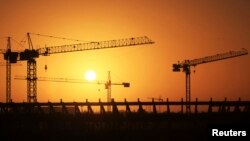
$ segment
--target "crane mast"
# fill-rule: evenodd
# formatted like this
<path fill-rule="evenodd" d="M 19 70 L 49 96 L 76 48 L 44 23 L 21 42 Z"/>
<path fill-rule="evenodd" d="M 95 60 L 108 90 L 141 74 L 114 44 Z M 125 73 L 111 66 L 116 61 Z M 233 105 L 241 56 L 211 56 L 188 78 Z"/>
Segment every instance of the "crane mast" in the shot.
<path fill-rule="evenodd" d="M 15 63 L 17 62 L 17 58 L 18 54 L 17 52 L 13 52 L 11 49 L 11 37 L 8 37 L 7 40 L 7 45 L 6 49 L 7 50 L 0 52 L 4 54 L 4 58 L 6 61 L 6 103 L 12 102 L 11 101 L 11 64 Z"/>
<path fill-rule="evenodd" d="M 6 62 L 6 103 L 12 102 L 11 101 L 11 70 L 10 57 L 11 57 L 10 55 L 6 55 L 6 59 L 7 57 Z M 7 51 L 6 54 L 9 54 L 11 51 L 11 44 L 10 37 L 8 37 L 7 42 L 7 49 L 6 47 Z"/>
<path fill-rule="evenodd" d="M 173 71 L 176 72 L 180 72 L 182 68 L 183 72 L 185 72 L 186 76 L 186 111 L 188 113 L 192 112 L 191 111 L 190 103 L 191 99 L 191 79 L 190 80 L 191 68 L 189 67 L 194 66 L 198 66 L 196 65 L 212 62 L 227 59 L 244 55 L 247 55 L 248 53 L 248 52 L 245 48 L 242 49 L 238 51 L 231 51 L 224 53 L 213 55 L 191 60 L 185 60 L 182 62 L 177 64 L 173 64 Z"/>
<path fill-rule="evenodd" d="M 34 49 L 33 48 L 32 39 L 31 41 L 30 33 L 28 33 L 27 36 L 28 36 L 28 40 L 29 50 L 33 51 L 31 52 L 32 53 L 26 56 L 26 54 L 24 54 L 27 59 L 27 102 L 31 103 L 32 102 L 37 102 L 37 73 L 36 62 L 35 57 L 38 57 L 38 55 L 36 54 Z M 21 59 L 23 59 L 22 57 Z"/>
<path fill-rule="evenodd" d="M 107 90 L 107 102 L 111 102 L 111 75 L 109 70 L 108 72 L 108 77 L 107 81 L 105 85 L 105 87 Z M 107 111 L 110 112 L 111 111 L 111 107 L 109 104 L 107 107 Z"/>
<path fill-rule="evenodd" d="M 25 49 L 24 51 L 20 52 L 19 51 L 17 55 L 20 57 L 15 56 L 17 57 L 13 60 L 16 62 L 17 61 L 27 61 L 27 102 L 31 103 L 33 102 L 37 102 L 37 67 L 36 58 L 39 58 L 40 55 L 44 56 L 48 56 L 51 54 L 64 53 L 80 51 L 94 50 L 99 49 L 104 49 L 122 47 L 141 45 L 147 44 L 151 44 L 155 43 L 152 40 L 145 36 L 141 37 L 129 38 L 114 40 L 103 41 L 95 42 L 91 42 L 75 44 L 66 45 L 58 46 L 54 46 L 42 48 L 34 49 L 30 35 L 32 33 L 27 33 L 29 49 Z M 5 60 L 9 60 L 6 57 Z"/>

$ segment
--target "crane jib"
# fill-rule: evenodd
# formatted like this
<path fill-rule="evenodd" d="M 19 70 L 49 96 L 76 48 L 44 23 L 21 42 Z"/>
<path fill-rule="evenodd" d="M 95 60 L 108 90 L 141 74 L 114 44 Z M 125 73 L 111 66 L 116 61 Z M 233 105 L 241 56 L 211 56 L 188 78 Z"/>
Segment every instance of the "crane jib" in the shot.
<path fill-rule="evenodd" d="M 100 49 L 113 48 L 120 47 L 131 46 L 147 44 L 152 44 L 154 43 L 152 40 L 145 36 L 142 37 L 130 38 L 116 40 L 112 40 L 96 42 L 81 43 L 77 44 L 64 45 L 60 46 L 56 46 L 41 48 L 38 49 L 39 54 L 42 55 L 46 56 L 50 54 L 62 53 L 79 51 L 83 51 Z"/>
<path fill-rule="evenodd" d="M 201 58 L 197 59 L 190 60 L 188 63 L 188 65 L 193 66 L 200 64 L 211 62 L 216 61 L 222 60 L 226 59 L 240 56 L 245 55 L 249 54 L 247 53 L 249 52 L 245 49 L 241 49 L 243 50 L 235 51 L 231 51 L 224 53 L 214 55 Z"/>

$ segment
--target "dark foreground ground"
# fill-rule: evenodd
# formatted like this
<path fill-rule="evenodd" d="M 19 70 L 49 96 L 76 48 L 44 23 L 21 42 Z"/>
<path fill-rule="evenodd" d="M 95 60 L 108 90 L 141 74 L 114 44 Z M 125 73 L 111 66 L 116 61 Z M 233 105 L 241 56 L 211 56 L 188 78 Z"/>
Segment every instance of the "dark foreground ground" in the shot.
<path fill-rule="evenodd" d="M 223 113 L 217 112 L 215 113 L 208 113 L 188 114 L 174 113 L 146 114 L 148 113 L 114 114 L 109 113 L 103 114 L 83 114 L 79 115 L 61 114 L 17 114 L 19 113 L 0 114 L 0 140 L 18 140 L 51 141 L 69 140 L 72 141 L 78 140 L 83 141 L 133 141 L 150 140 L 155 141 L 162 140 L 166 141 L 193 140 L 227 140 L 229 137 L 211 137 L 212 128 L 217 128 L 225 130 L 249 130 L 250 126 L 250 112 L 237 112 Z M 234 137 L 233 140 L 247 140 L 246 137 Z M 250 136 L 250 132 L 246 134 L 248 138 Z"/>

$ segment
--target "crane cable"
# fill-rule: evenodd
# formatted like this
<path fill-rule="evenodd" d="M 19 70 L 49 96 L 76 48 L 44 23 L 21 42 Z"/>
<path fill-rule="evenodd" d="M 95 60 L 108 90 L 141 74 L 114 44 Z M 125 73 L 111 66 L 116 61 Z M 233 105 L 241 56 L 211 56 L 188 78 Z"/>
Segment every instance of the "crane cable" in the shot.
<path fill-rule="evenodd" d="M 25 48 L 24 45 L 21 44 L 21 42 L 19 42 L 16 40 L 12 38 L 10 39 L 19 45 L 18 46 L 22 48 L 23 50 Z"/>
<path fill-rule="evenodd" d="M 93 41 L 84 41 L 84 40 L 72 39 L 72 38 L 65 38 L 65 37 L 51 36 L 52 35 L 38 34 L 38 33 L 29 33 L 34 35 L 37 35 L 37 36 L 50 37 L 50 38 L 55 38 L 55 39 L 69 40 L 69 41 L 76 41 L 76 42 L 93 42 Z M 94 41 L 95 42 L 95 41 Z"/>
<path fill-rule="evenodd" d="M 22 49 L 25 48 L 21 43 L 22 42 L 19 42 L 13 38 L 11 36 L 10 40 L 17 44 L 19 48 L 20 46 Z M 0 39 L 6 39 L 10 37 L 8 37 L 1 37 Z M 4 49 L 0 49 L 0 50 L 5 51 L 7 50 Z M 18 49 L 17 48 L 17 50 L 18 50 Z"/>

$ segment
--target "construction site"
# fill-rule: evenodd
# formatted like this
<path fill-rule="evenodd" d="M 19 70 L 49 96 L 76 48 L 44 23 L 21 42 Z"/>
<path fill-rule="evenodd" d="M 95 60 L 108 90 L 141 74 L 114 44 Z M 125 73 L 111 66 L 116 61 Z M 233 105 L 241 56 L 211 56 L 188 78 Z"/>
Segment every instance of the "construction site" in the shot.
<path fill-rule="evenodd" d="M 126 99 L 122 101 L 117 101 L 111 95 L 111 85 L 121 85 L 124 87 L 130 87 L 130 82 L 113 83 L 111 80 L 111 75 L 108 71 L 108 78 L 106 82 L 98 82 L 98 84 L 104 84 L 107 91 L 107 101 L 91 101 L 87 100 L 80 102 L 65 101 L 62 99 L 58 102 L 49 101 L 41 103 L 37 97 L 37 81 L 49 81 L 71 83 L 82 83 L 82 80 L 66 78 L 52 78 L 39 77 L 37 74 L 37 64 L 36 59 L 42 56 L 49 56 L 54 54 L 113 48 L 154 44 L 154 41 L 145 36 L 96 42 L 92 42 L 40 48 L 34 49 L 31 36 L 34 33 L 27 33 L 28 45 L 27 49 L 20 51 L 13 51 L 11 48 L 11 37 L 7 38 L 6 49 L 0 50 L 6 63 L 6 101 L 0 103 L 0 132 L 2 137 L 8 140 L 87 140 L 95 141 L 100 140 L 157 140 L 161 139 L 172 140 L 215 140 L 210 136 L 211 129 L 215 128 L 229 130 L 232 128 L 249 131 L 250 124 L 249 120 L 250 116 L 250 101 L 245 101 L 240 98 L 232 101 L 226 98 L 220 101 L 211 99 L 205 101 L 201 101 L 196 98 L 193 102 L 191 99 L 191 67 L 203 64 L 241 56 L 249 54 L 246 49 L 241 49 L 237 51 L 230 51 L 226 52 L 190 60 L 186 60 L 173 64 L 172 71 L 177 72 L 183 71 L 185 74 L 185 98 L 178 101 L 171 101 L 167 98 L 158 98 L 150 97 L 148 101 L 138 99 L 134 101 L 130 101 Z M 12 101 L 11 87 L 15 82 L 12 83 L 12 72 L 11 74 L 12 65 L 23 61 L 27 62 L 27 75 L 14 78 L 27 81 L 27 101 L 19 102 Z"/>

